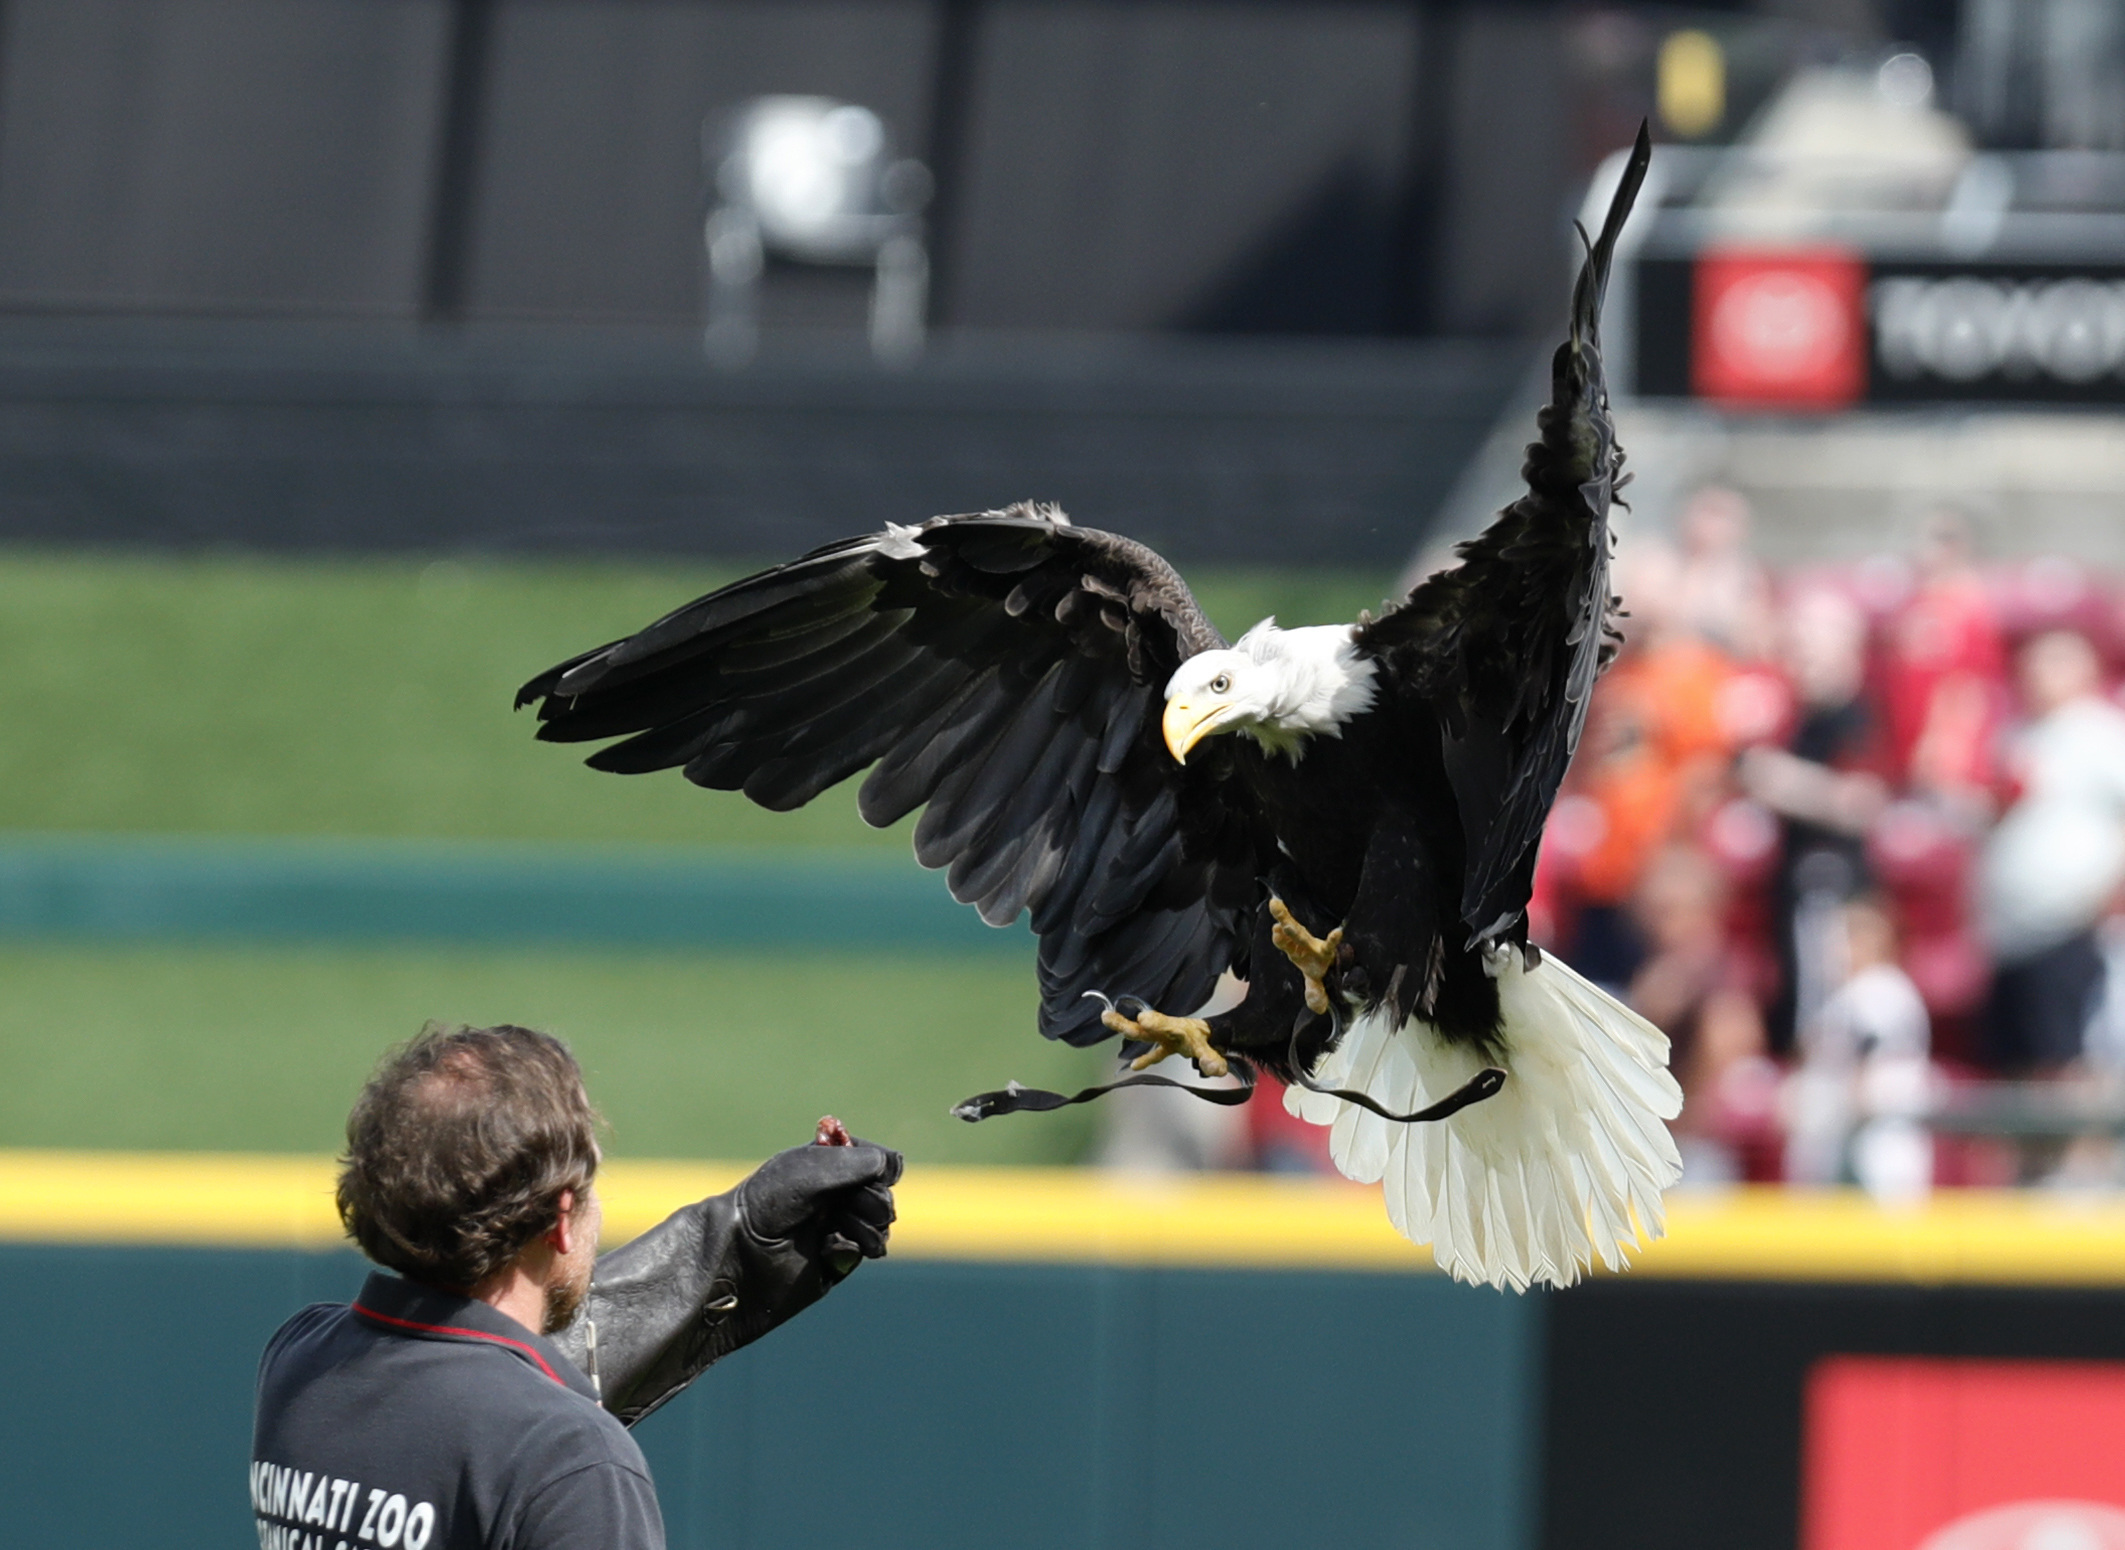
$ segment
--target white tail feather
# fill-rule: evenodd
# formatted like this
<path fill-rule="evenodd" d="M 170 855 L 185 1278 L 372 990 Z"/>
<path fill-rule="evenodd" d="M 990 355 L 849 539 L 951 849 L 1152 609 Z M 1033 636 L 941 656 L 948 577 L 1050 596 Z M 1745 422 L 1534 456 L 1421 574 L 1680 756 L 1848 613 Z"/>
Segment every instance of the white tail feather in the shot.
<path fill-rule="evenodd" d="M 1507 1081 L 1496 1095 L 1438 1123 L 1394 1124 L 1342 1100 L 1292 1087 L 1285 1097 L 1290 1112 L 1330 1129 L 1330 1153 L 1340 1171 L 1358 1182 L 1381 1182 L 1390 1220 L 1407 1238 L 1431 1245 L 1438 1264 L 1458 1279 L 1524 1290 L 1533 1283 L 1568 1285 L 1587 1272 L 1596 1256 L 1610 1269 L 1624 1268 L 1626 1250 L 1663 1233 L 1663 1191 L 1680 1177 L 1680 1158 L 1665 1123 L 1680 1114 L 1681 1092 L 1667 1069 L 1668 1042 L 1658 1029 L 1549 955 L 1528 971 L 1513 952 L 1498 977 Z M 1466 1046 L 1448 1044 L 1418 1018 L 1398 1026 L 1382 1011 L 1360 1018 L 1314 1074 L 1320 1084 L 1362 1091 L 1393 1113 L 1409 1112 L 1445 1097 L 1483 1069 L 1484 1059 Z"/>

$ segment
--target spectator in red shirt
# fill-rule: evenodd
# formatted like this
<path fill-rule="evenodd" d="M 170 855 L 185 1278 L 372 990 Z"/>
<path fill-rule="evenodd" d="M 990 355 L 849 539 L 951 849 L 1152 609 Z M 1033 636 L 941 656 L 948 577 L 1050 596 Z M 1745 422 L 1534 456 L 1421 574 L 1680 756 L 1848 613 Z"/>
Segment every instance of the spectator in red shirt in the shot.
<path fill-rule="evenodd" d="M 1671 1045 L 1670 1065 L 1685 1093 L 1683 1116 L 1673 1127 L 1683 1159 L 1685 1183 L 1716 1184 L 1738 1181 L 1743 1163 L 1733 1140 L 1721 1091 L 1725 1078 L 1740 1063 L 1762 1056 L 1764 1040 L 1761 1016 L 1725 935 L 1726 879 L 1717 866 L 1699 850 L 1676 844 L 1655 855 L 1638 890 L 1634 911 L 1649 951 L 1630 984 L 1629 1003 L 1668 1035 Z"/>
<path fill-rule="evenodd" d="M 1881 694 L 1895 776 L 1911 787 L 1950 798 L 1984 788 L 1989 778 L 1988 751 L 1996 728 L 1999 694 L 2006 673 L 2004 645 L 1994 606 L 1974 562 L 1968 524 L 1957 512 L 1941 511 L 1932 518 L 1919 553 L 1919 585 L 1913 597 L 1888 624 L 1883 638 Z"/>
<path fill-rule="evenodd" d="M 1761 660 L 1771 654 L 1776 631 L 1771 584 L 1764 567 L 1750 550 L 1751 512 L 1746 498 L 1731 488 L 1714 485 L 1698 490 L 1685 505 L 1680 522 L 1680 550 L 1675 609 L 1679 625 L 1742 662 Z"/>

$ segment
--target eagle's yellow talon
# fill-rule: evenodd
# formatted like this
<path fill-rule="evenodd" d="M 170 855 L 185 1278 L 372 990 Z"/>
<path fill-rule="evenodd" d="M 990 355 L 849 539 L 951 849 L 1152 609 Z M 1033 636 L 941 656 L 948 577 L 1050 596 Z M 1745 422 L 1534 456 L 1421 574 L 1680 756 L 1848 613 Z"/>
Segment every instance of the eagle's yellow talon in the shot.
<path fill-rule="evenodd" d="M 1131 1070 L 1142 1071 L 1177 1053 L 1188 1057 L 1204 1077 L 1219 1077 L 1228 1074 L 1228 1061 L 1208 1043 L 1209 1023 L 1199 1018 L 1169 1016 L 1147 1008 L 1134 1020 L 1113 1009 L 1102 1013 L 1102 1024 L 1126 1038 L 1148 1042 L 1155 1047 L 1131 1062 Z"/>
<path fill-rule="evenodd" d="M 1334 967 L 1344 934 L 1343 926 L 1336 927 L 1324 938 L 1316 938 L 1300 924 L 1280 898 L 1271 896 L 1268 907 L 1273 919 L 1272 942 L 1300 971 L 1305 981 L 1305 1005 L 1315 1015 L 1325 1015 L 1330 1008 L 1324 981 L 1326 974 Z"/>

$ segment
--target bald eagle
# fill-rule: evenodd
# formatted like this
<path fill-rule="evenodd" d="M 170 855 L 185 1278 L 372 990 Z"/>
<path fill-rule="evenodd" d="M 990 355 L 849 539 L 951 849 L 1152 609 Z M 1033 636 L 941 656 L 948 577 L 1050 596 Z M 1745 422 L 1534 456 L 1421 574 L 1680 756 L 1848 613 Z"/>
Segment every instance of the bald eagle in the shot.
<path fill-rule="evenodd" d="M 914 851 L 993 926 L 1032 916 L 1044 1035 L 1083 1045 L 1120 1033 L 1139 1067 L 1179 1053 L 1205 1075 L 1266 1070 L 1285 1080 L 1294 1112 L 1329 1129 L 1333 1161 L 1351 1178 L 1382 1182 L 1390 1220 L 1456 1277 L 1499 1285 L 1566 1284 L 1662 1227 L 1662 1192 L 1680 1173 L 1667 1121 L 1681 1106 L 1661 1033 L 1527 940 L 1527 909 L 1540 834 L 1612 645 L 1608 511 L 1622 461 L 1609 416 L 1596 328 L 1611 255 L 1650 156 L 1643 133 L 1600 234 L 1588 247 L 1520 500 L 1400 603 L 1350 625 L 1284 629 L 1267 619 L 1228 644 L 1162 558 L 1127 538 L 1075 527 L 1051 505 L 942 517 L 840 542 L 697 599 L 633 635 L 559 664 L 524 685 L 548 742 L 618 739 L 587 762 L 617 773 L 680 768 L 689 780 L 789 811 L 867 767 L 859 810 L 880 827 L 922 808 Z M 1247 987 L 1229 1011 L 1198 1016 L 1228 971 Z"/>

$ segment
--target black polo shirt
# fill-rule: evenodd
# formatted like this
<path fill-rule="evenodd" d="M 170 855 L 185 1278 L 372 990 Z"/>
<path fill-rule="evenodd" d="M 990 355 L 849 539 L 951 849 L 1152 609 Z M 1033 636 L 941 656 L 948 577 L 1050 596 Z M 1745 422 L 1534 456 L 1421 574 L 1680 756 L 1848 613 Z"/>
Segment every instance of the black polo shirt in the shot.
<path fill-rule="evenodd" d="M 258 1382 L 250 1488 L 262 1550 L 660 1550 L 664 1533 L 646 1461 L 622 1423 L 601 1408 L 589 1380 L 550 1343 L 484 1303 L 380 1273 L 370 1275 L 356 1303 L 309 1306 L 283 1325 L 264 1350 Z"/>

